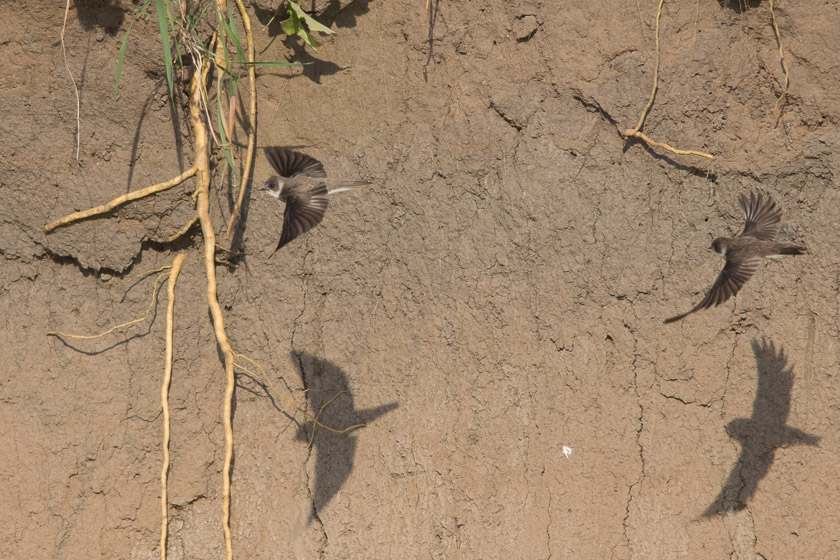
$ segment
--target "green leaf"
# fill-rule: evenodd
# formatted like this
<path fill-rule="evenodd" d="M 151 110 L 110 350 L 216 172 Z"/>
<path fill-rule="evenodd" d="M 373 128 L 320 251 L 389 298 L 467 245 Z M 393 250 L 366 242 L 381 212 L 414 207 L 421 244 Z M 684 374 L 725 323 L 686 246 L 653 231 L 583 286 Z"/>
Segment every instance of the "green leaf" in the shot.
<path fill-rule="evenodd" d="M 228 32 L 236 47 L 240 60 L 245 61 L 247 58 L 241 45 L 235 20 L 232 12 L 232 8 L 230 4 L 228 4 L 228 19 L 229 23 L 225 26 Z"/>
<path fill-rule="evenodd" d="M 301 27 L 300 21 L 298 17 L 290 9 L 290 17 L 287 19 L 280 22 L 281 27 L 284 32 L 288 35 L 296 35 Z"/>
<path fill-rule="evenodd" d="M 291 0 L 287 0 L 287 4 L 290 9 L 290 14 L 293 10 L 298 18 L 305 21 L 310 31 L 315 31 L 326 34 L 334 34 L 335 32 L 320 23 L 303 11 L 299 4 Z"/>
<path fill-rule="evenodd" d="M 170 3 L 168 1 L 166 4 L 166 11 L 167 21 L 169 25 L 169 36 L 173 36 L 177 37 L 177 31 L 175 27 L 175 20 L 172 14 L 170 7 Z M 178 63 L 183 68 L 183 62 L 180 50 L 179 44 L 176 40 L 175 44 L 176 52 Z"/>
<path fill-rule="evenodd" d="M 174 99 L 174 86 L 172 74 L 172 59 L 168 32 L 167 9 L 166 0 L 155 0 L 156 11 L 159 23 L 161 39 L 163 47 L 165 61 L 167 81 L 170 93 L 170 99 Z"/>
<path fill-rule="evenodd" d="M 310 31 L 316 31 L 327 34 L 332 34 L 336 32 L 323 25 L 307 14 L 300 8 L 299 4 L 291 0 L 286 0 L 287 8 L 290 16 L 288 19 L 281 21 L 281 27 L 287 35 L 298 35 L 308 45 L 315 51 L 321 44 L 312 35 Z M 304 21 L 306 25 L 303 25 Z"/>

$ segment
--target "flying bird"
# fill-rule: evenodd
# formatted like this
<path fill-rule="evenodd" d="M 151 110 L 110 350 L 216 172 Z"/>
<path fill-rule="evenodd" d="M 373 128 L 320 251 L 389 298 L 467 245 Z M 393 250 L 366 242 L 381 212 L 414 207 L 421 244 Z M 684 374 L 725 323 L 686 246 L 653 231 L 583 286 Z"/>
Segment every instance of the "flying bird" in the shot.
<path fill-rule="evenodd" d="M 800 255 L 806 252 L 806 247 L 780 244 L 775 241 L 780 227 L 781 211 L 769 195 L 750 193 L 749 198 L 743 194 L 739 195 L 739 203 L 745 215 L 745 227 L 739 237 L 729 238 L 721 237 L 714 240 L 710 248 L 726 259 L 726 264 L 712 287 L 700 303 L 687 312 L 667 319 L 663 323 L 671 323 L 679 320 L 694 312 L 722 304 L 737 293 L 756 271 L 762 257 L 777 259 L 785 255 Z"/>
<path fill-rule="evenodd" d="M 322 164 L 317 160 L 304 154 L 281 147 L 265 147 L 265 154 L 270 163 L 278 174 L 269 178 L 262 190 L 267 190 L 269 195 L 286 203 L 282 232 L 278 245 L 269 258 L 278 250 L 302 234 L 307 232 L 321 222 L 328 207 L 328 195 L 350 190 L 354 187 L 371 184 L 369 180 L 328 180 Z"/>

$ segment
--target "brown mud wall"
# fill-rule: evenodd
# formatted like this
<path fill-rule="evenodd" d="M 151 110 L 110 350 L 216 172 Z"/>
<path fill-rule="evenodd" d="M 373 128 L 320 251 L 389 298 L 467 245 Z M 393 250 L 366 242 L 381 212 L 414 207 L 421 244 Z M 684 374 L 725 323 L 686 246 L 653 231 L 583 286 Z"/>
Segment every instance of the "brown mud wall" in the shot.
<path fill-rule="evenodd" d="M 660 87 L 644 131 L 655 140 L 716 155 L 716 161 L 674 154 L 621 138 L 618 131 L 635 126 L 654 82 L 656 1 L 434 1 L 433 52 L 423 0 L 331 2 L 320 18 L 338 32 L 315 53 L 263 26 L 273 5 L 250 6 L 259 60 L 313 62 L 302 68 L 259 68 L 258 145 L 293 145 L 323 161 L 329 175 L 373 178 L 373 187 L 335 197 L 322 224 L 267 260 L 279 237 L 284 206 L 254 189 L 240 242 L 247 255 L 238 268 L 218 267 L 218 290 L 232 347 L 264 365 L 276 387 L 316 410 L 329 400 L 320 421 L 338 427 L 367 421 L 367 427 L 342 435 L 312 428 L 244 371 L 237 376 L 232 506 L 233 546 L 238 558 L 840 559 L 838 325 L 840 190 L 840 3 L 780 1 L 774 5 L 791 77 L 787 101 L 777 105 L 784 79 L 767 2 L 668 1 L 662 10 Z M 0 557 L 19 559 L 159 558 L 160 388 L 164 364 L 165 289 L 148 321 L 91 341 L 46 336 L 47 331 L 95 334 L 146 312 L 154 280 L 136 275 L 171 263 L 175 252 L 189 253 L 176 288 L 171 447 L 169 559 L 221 558 L 222 405 L 224 370 L 208 313 L 199 229 L 174 246 L 159 244 L 193 216 L 192 183 L 45 235 L 45 223 L 177 175 L 192 164 L 192 142 L 182 85 L 174 107 L 169 103 L 156 20 L 140 19 L 131 32 L 118 102 L 112 100 L 117 53 L 135 3 L 80 0 L 71 3 L 65 39 L 67 63 L 80 89 L 80 156 L 75 156 L 76 100 L 59 43 L 65 3 L 43 0 L 0 3 L 0 310 L 0 509 L 8 514 L 0 533 Z M 671 326 L 661 321 L 696 304 L 723 264 L 707 247 L 714 236 L 735 234 L 743 226 L 736 196 L 761 187 L 785 210 L 780 239 L 808 245 L 810 255 L 765 264 L 735 299 Z M 235 191 L 216 150 L 210 208 L 217 231 L 222 232 Z M 263 182 L 271 170 L 259 151 L 253 176 Z"/>

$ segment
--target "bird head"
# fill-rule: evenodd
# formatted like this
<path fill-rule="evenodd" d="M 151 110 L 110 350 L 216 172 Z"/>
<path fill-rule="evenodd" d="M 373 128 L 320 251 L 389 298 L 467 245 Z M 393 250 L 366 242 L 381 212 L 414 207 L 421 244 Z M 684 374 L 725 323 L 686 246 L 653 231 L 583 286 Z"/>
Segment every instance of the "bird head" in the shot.
<path fill-rule="evenodd" d="M 713 242 L 710 248 L 716 253 L 725 257 L 727 252 L 728 244 L 728 240 L 725 238 L 716 238 Z"/>
<path fill-rule="evenodd" d="M 263 188 L 269 195 L 275 198 L 279 199 L 283 188 L 284 183 L 282 178 L 278 176 L 271 176 L 266 182 Z"/>

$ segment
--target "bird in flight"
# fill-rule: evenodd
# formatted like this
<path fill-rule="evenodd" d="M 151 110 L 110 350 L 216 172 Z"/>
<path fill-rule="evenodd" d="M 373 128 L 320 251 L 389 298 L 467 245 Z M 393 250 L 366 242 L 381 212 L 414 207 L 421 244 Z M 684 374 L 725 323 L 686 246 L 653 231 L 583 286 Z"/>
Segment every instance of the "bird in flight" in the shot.
<path fill-rule="evenodd" d="M 806 247 L 782 244 L 775 241 L 780 227 L 781 211 L 769 195 L 758 193 L 750 193 L 749 197 L 743 194 L 739 195 L 739 203 L 745 215 L 745 227 L 739 237 L 730 238 L 722 237 L 715 239 L 711 246 L 714 251 L 726 259 L 726 264 L 712 287 L 700 303 L 688 312 L 666 319 L 664 324 L 675 322 L 694 312 L 722 304 L 737 293 L 756 271 L 762 257 L 777 259 L 785 255 L 800 255 L 806 252 Z"/>
<path fill-rule="evenodd" d="M 307 232 L 321 222 L 328 206 L 328 195 L 350 190 L 354 187 L 371 184 L 369 180 L 327 180 L 323 166 L 319 161 L 302 153 L 276 146 L 265 148 L 265 154 L 270 163 L 278 174 L 269 178 L 263 188 L 269 195 L 286 203 L 282 232 L 278 245 L 269 258 L 278 250 L 302 234 Z"/>

